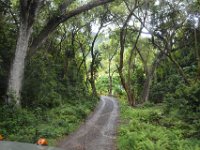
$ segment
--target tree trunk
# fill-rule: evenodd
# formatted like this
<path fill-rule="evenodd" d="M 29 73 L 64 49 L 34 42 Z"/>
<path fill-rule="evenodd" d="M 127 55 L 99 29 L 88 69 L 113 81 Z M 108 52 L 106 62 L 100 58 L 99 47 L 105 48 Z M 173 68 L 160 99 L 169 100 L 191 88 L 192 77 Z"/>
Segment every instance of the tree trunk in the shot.
<path fill-rule="evenodd" d="M 32 27 L 28 27 L 28 24 L 26 23 L 22 23 L 20 27 L 19 34 L 17 42 L 16 50 L 14 59 L 11 67 L 9 80 L 8 87 L 8 94 L 9 98 L 8 99 L 8 103 L 14 102 L 15 103 L 19 106 L 20 104 L 20 94 L 22 86 L 22 83 L 24 71 L 25 60 L 28 48 L 29 38 L 30 40 L 31 31 Z"/>
<path fill-rule="evenodd" d="M 95 97 L 97 95 L 95 83 L 95 80 L 91 78 L 90 77 L 90 82 L 92 90 L 92 93 Z"/>
<path fill-rule="evenodd" d="M 174 64 L 176 67 L 179 73 L 182 77 L 184 81 L 187 85 L 190 85 L 190 83 L 187 78 L 182 68 L 178 63 L 172 56 L 173 55 L 169 54 L 168 57 Z"/>
<path fill-rule="evenodd" d="M 90 81 L 89 79 L 91 86 L 93 95 L 97 95 L 96 87 L 95 82 L 95 67 L 94 69 L 95 65 L 95 62 L 98 54 L 95 54 L 95 50 L 94 49 L 95 43 L 102 28 L 103 28 L 103 24 L 102 19 L 100 25 L 100 26 L 98 30 L 98 31 L 94 37 L 93 42 L 92 40 L 91 50 L 90 50 L 92 58 L 92 61 L 90 65 Z"/>
<path fill-rule="evenodd" d="M 20 94 L 22 86 L 23 77 L 24 73 L 25 59 L 27 54 L 29 41 L 31 34 L 33 24 L 36 16 L 41 4 L 44 1 L 40 0 L 27 0 L 29 1 L 20 0 L 20 26 L 19 31 L 16 48 L 15 55 L 11 68 L 10 73 L 7 92 L 8 96 L 7 102 L 9 103 L 13 103 L 17 106 L 20 106 Z"/>
<path fill-rule="evenodd" d="M 91 86 L 93 95 L 97 95 L 95 83 L 95 67 L 94 69 L 96 58 L 97 57 L 94 53 L 94 44 L 98 35 L 99 34 L 97 34 L 94 39 L 91 49 L 92 61 L 90 65 L 90 79 L 89 79 Z"/>
<path fill-rule="evenodd" d="M 132 16 L 132 14 L 136 7 L 134 7 L 130 12 L 125 21 L 122 28 L 121 27 L 120 36 L 120 60 L 119 64 L 118 71 L 122 85 L 127 95 L 129 104 L 131 106 L 135 106 L 135 101 L 133 92 L 130 87 L 129 84 L 127 84 L 126 80 L 123 74 L 124 60 L 124 52 L 125 48 L 126 34 L 126 29 L 127 25 L 130 20 Z"/>
<path fill-rule="evenodd" d="M 97 56 L 92 54 L 92 61 L 90 67 L 90 79 L 89 79 L 91 86 L 93 95 L 95 95 L 96 97 L 97 94 L 95 82 L 95 76 L 94 78 L 95 73 L 94 68 L 95 70 L 94 65 L 96 57 Z M 93 53 L 93 50 L 91 50 L 91 53 Z"/>
<path fill-rule="evenodd" d="M 147 72 L 145 82 L 144 83 L 142 92 L 141 97 L 142 102 L 147 102 L 149 98 L 149 96 L 150 88 L 153 76 L 152 74 L 148 73 Z"/>
<path fill-rule="evenodd" d="M 197 32 L 196 34 L 197 30 L 196 32 L 197 29 L 194 29 L 194 33 L 195 43 L 195 51 L 197 62 L 197 74 L 199 80 L 200 78 L 200 54 L 197 41 Z"/>
<path fill-rule="evenodd" d="M 142 62 L 143 62 L 144 68 L 145 74 L 146 72 L 146 77 L 145 81 L 143 85 L 143 89 L 140 95 L 140 98 L 142 102 L 147 102 L 149 98 L 150 89 L 152 81 L 152 80 L 154 76 L 155 71 L 161 60 L 165 59 L 166 57 L 166 55 L 162 52 L 164 51 L 160 51 L 160 53 L 158 53 L 155 59 L 150 68 L 149 70 L 147 63 L 147 62 L 143 57 L 139 49 L 137 47 L 136 49 L 140 57 Z"/>
<path fill-rule="evenodd" d="M 108 61 L 109 65 L 109 92 L 108 90 L 109 93 L 107 94 L 112 95 L 113 93 L 113 82 L 112 78 L 113 80 L 113 75 L 115 71 L 114 70 L 112 74 L 111 71 L 111 64 L 114 57 L 117 53 L 117 51 L 118 47 L 117 47 L 114 52 L 115 53 L 111 54 L 109 52 L 109 57 Z"/>
<path fill-rule="evenodd" d="M 134 95 L 132 91 L 126 82 L 122 72 L 118 69 L 119 73 L 119 76 L 123 87 L 126 93 L 128 98 L 128 102 L 130 106 L 135 106 L 136 103 L 135 102 Z"/>
<path fill-rule="evenodd" d="M 109 59 L 109 92 L 108 90 L 110 96 L 111 94 L 112 96 L 112 82 L 111 69 L 111 59 Z"/>

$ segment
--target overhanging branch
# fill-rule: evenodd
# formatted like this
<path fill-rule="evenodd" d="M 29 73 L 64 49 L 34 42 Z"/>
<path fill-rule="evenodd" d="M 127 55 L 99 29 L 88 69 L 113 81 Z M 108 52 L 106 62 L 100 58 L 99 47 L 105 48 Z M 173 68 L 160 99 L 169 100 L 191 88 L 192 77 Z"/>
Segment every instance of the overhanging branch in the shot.
<path fill-rule="evenodd" d="M 94 0 L 96 1 L 91 1 L 88 3 L 73 10 L 68 12 L 65 14 L 51 18 L 48 22 L 43 28 L 36 38 L 33 41 L 30 47 L 30 51 L 31 53 L 37 49 L 48 37 L 57 27 L 58 26 L 62 23 L 75 16 L 92 9 L 101 5 L 103 5 L 115 1 L 113 0 Z"/>

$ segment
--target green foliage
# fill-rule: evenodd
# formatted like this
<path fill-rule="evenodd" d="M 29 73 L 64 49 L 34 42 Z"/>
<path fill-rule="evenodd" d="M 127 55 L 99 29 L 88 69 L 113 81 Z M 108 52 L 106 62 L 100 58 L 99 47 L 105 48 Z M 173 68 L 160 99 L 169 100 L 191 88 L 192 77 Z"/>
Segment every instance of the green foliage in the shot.
<path fill-rule="evenodd" d="M 97 92 L 98 90 L 100 94 L 108 94 L 109 82 L 108 76 L 103 76 L 99 77 L 96 83 Z"/>
<path fill-rule="evenodd" d="M 143 69 L 139 66 L 135 66 L 134 71 L 131 76 L 131 84 L 133 87 L 135 94 L 136 99 L 139 100 L 140 95 L 143 89 L 143 86 L 145 78 L 143 74 L 144 74 Z"/>
<path fill-rule="evenodd" d="M 163 111 L 162 113 L 163 106 L 145 106 L 137 108 L 133 108 L 129 107 L 125 102 L 121 102 L 121 120 L 122 124 L 120 126 L 119 131 L 118 142 L 118 146 L 119 150 L 175 150 L 196 150 L 200 147 L 200 143 L 198 139 L 192 138 L 184 138 L 185 131 L 180 128 L 185 124 L 181 120 L 171 117 L 164 116 Z M 173 123 L 173 128 L 166 125 L 169 121 Z"/>
<path fill-rule="evenodd" d="M 161 82 L 157 82 L 153 84 L 150 90 L 150 101 L 156 103 L 158 103 L 163 102 L 164 98 L 167 93 L 173 93 L 176 89 L 179 84 L 183 83 L 183 79 L 181 78 L 182 77 L 176 74 L 174 74 L 169 76 L 164 80 L 159 81 Z"/>
<path fill-rule="evenodd" d="M 11 16 L 8 15 L 9 11 L 3 4 L 4 3 L 0 2 L 0 103 L 2 103 L 2 97 L 5 95 L 6 89 L 9 72 L 10 67 L 11 59 L 13 56 L 16 40 L 17 31 L 16 29 L 16 25 L 15 25 L 13 20 L 12 20 Z M 11 21 L 8 21 L 9 20 Z"/>
<path fill-rule="evenodd" d="M 35 134 L 35 129 L 34 129 L 37 123 L 37 116 L 36 116 L 31 112 L 25 109 L 18 109 L 14 107 L 11 105 L 3 105 L 5 106 L 1 106 L 2 111 L 0 112 L 1 114 L 0 123 L 1 133 L 9 140 L 28 141 L 32 141 L 32 138 Z"/>
<path fill-rule="evenodd" d="M 46 107 L 50 107 L 57 106 L 62 103 L 61 102 L 61 98 L 62 98 L 59 92 L 58 92 L 62 86 L 58 79 L 59 75 L 58 73 L 60 68 L 61 68 L 61 64 L 57 64 L 54 60 L 50 54 L 39 53 L 33 57 L 28 63 L 25 75 L 26 77 L 24 83 L 23 98 L 24 100 L 22 101 L 24 105 L 28 106 L 33 105 L 41 105 Z"/>
<path fill-rule="evenodd" d="M 186 136 L 190 137 L 191 136 L 195 136 L 199 138 L 200 138 L 200 133 L 199 131 L 200 125 L 200 83 L 199 81 L 189 86 L 181 85 L 176 89 L 175 93 L 173 93 L 166 95 L 165 100 L 166 105 L 165 112 L 169 113 L 170 114 L 176 111 L 177 114 L 180 119 L 189 124 L 191 125 L 186 128 L 192 128 L 193 131 L 186 134 Z"/>
<path fill-rule="evenodd" d="M 90 52 L 91 42 L 94 34 L 91 30 L 93 25 L 97 25 L 106 11 L 107 13 L 103 20 L 105 27 L 95 44 L 94 63 L 92 68 L 95 77 L 98 93 L 107 94 L 109 85 L 108 74 L 108 60 L 113 57 L 110 69 L 113 76 L 113 92 L 115 95 L 124 96 L 125 94 L 116 71 L 119 65 L 120 33 L 120 28 L 125 22 L 128 15 L 134 6 L 134 1 L 130 0 L 123 1 L 117 0 L 112 4 L 101 7 L 70 19 L 67 23 L 63 23 L 57 28 L 55 32 L 48 37 L 47 42 L 42 44 L 35 54 L 27 58 L 22 93 L 22 108 L 18 109 L 12 106 L 9 106 L 4 103 L 7 97 L 6 92 L 8 81 L 9 72 L 16 43 L 19 22 L 19 9 L 20 4 L 18 0 L 5 1 L 0 1 L 0 109 L 0 125 L 1 131 L 7 140 L 13 140 L 29 142 L 35 142 L 38 137 L 44 136 L 51 140 L 62 136 L 69 133 L 75 129 L 83 118 L 90 112 L 96 103 L 96 98 L 90 96 L 90 89 L 87 84 L 89 79 L 89 66 L 91 59 Z M 150 69 L 156 55 L 159 50 L 152 46 L 153 42 L 166 52 L 166 48 L 171 47 L 168 51 L 178 63 L 182 69 L 187 79 L 191 82 L 190 86 L 185 86 L 183 78 L 173 63 L 168 58 L 160 63 L 156 70 L 150 96 L 150 102 L 147 102 L 139 108 L 134 109 L 122 104 L 122 116 L 124 123 L 120 129 L 119 145 L 120 149 L 170 149 L 181 150 L 198 149 L 199 145 L 199 141 L 193 137 L 199 138 L 200 118 L 200 82 L 197 76 L 198 72 L 198 59 L 196 50 L 199 46 L 199 42 L 200 36 L 199 27 L 196 28 L 196 34 L 197 44 L 194 38 L 194 28 L 195 24 L 194 20 L 199 16 L 199 3 L 191 1 L 172 2 L 167 0 L 159 1 L 154 0 L 148 4 L 139 1 L 133 14 L 141 16 L 141 21 L 145 19 L 141 12 L 150 12 L 151 25 L 144 27 L 159 35 L 161 39 L 156 36 L 151 39 L 141 37 L 136 44 L 136 39 L 139 29 L 140 21 L 136 18 L 126 23 L 124 39 L 125 44 L 123 74 L 128 86 L 133 93 L 135 99 L 139 101 L 145 79 L 146 69 Z M 29 44 L 31 45 L 31 40 L 37 36 L 49 19 L 60 15 L 62 10 L 60 4 L 65 0 L 57 0 L 53 1 L 46 1 L 35 21 Z M 64 14 L 83 4 L 82 1 L 73 1 L 62 14 Z M 138 51 L 134 48 L 132 58 L 129 58 L 135 43 L 143 59 L 139 56 Z M 165 99 L 166 106 L 156 106 L 152 103 L 161 103 Z M 114 25 L 115 31 L 111 32 L 113 23 Z M 190 22 L 181 24 L 182 20 Z M 13 93 L 7 93 L 11 98 L 10 94 L 15 98 Z M 128 68 L 130 72 L 130 81 L 128 75 Z M 102 59 L 105 67 L 102 69 Z M 98 70 L 103 69 L 102 74 Z M 106 45 L 98 46 L 102 43 Z M 164 114 L 161 109 L 165 110 Z M 186 12 L 181 8 L 185 8 Z M 129 59 L 131 63 L 129 67 Z"/>
<path fill-rule="evenodd" d="M 107 73 L 106 75 L 102 75 L 99 77 L 98 78 L 96 83 L 96 87 L 99 94 L 103 94 L 106 95 L 108 94 L 109 84 L 109 78 Z M 113 95 L 120 96 L 118 95 L 123 95 L 124 90 L 123 89 L 121 85 L 120 86 L 120 81 L 118 76 L 112 76 L 112 85 Z"/>
<path fill-rule="evenodd" d="M 0 106 L 1 111 L 0 112 L 0 123 L 1 133 L 5 138 L 7 140 L 11 141 L 15 141 L 35 143 L 39 137 L 43 137 L 47 138 L 51 145 L 55 144 L 56 140 L 62 136 L 67 135 L 73 131 L 79 126 L 81 121 L 86 118 L 86 117 L 91 111 L 94 107 L 98 99 L 91 97 L 82 97 L 81 100 L 74 101 L 73 103 L 65 103 L 64 105 L 57 107 L 52 108 L 54 109 L 48 110 L 43 109 L 40 107 L 35 108 L 32 110 L 25 108 L 16 108 L 10 105 Z"/>
<path fill-rule="evenodd" d="M 113 84 L 113 94 L 117 96 L 121 96 L 126 93 L 123 92 L 125 92 L 121 84 L 120 85 L 120 81 L 119 76 L 113 76 L 113 80 L 112 78 Z"/>

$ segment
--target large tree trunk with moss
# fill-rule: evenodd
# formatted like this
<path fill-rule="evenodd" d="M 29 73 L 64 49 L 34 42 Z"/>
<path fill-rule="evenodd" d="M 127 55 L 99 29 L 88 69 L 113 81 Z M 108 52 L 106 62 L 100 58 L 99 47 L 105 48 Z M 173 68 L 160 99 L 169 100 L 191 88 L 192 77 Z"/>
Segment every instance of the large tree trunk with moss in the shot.
<path fill-rule="evenodd" d="M 31 35 L 33 23 L 34 23 L 35 17 L 38 11 L 38 9 L 40 6 L 41 0 L 31 0 L 25 1 L 21 0 L 20 3 L 21 9 L 20 14 L 21 16 L 19 33 L 18 36 L 15 54 L 15 56 L 11 67 L 9 80 L 7 93 L 8 95 L 8 103 L 12 103 L 12 102 L 19 106 L 20 106 L 20 94 L 22 86 L 23 77 L 24 73 L 25 59 L 27 54 L 29 41 Z"/>
<path fill-rule="evenodd" d="M 25 60 L 28 48 L 29 39 L 31 34 L 31 28 L 27 27 L 27 26 L 26 22 L 25 24 L 21 24 L 21 26 L 19 32 L 19 36 L 17 41 L 17 45 L 15 54 L 15 58 L 14 58 L 10 73 L 10 75 L 8 87 L 8 97 L 9 95 L 8 103 L 10 103 L 14 100 L 17 105 L 20 105 L 20 95 L 22 84 L 23 76 L 24 72 L 24 68 Z"/>

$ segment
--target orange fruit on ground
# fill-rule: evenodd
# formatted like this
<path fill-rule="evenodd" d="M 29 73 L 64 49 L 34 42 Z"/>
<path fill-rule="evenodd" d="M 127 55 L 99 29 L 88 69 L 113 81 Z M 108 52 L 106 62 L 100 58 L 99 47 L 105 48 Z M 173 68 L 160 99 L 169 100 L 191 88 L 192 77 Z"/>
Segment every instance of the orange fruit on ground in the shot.
<path fill-rule="evenodd" d="M 44 138 L 40 138 L 37 142 L 38 146 L 39 145 L 47 146 L 48 144 L 47 140 Z"/>
<path fill-rule="evenodd" d="M 2 141 L 4 139 L 2 135 L 0 133 L 0 141 Z"/>

